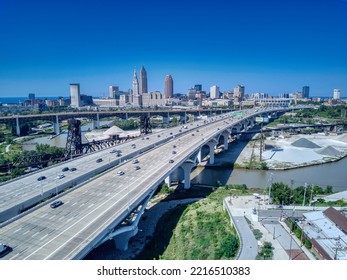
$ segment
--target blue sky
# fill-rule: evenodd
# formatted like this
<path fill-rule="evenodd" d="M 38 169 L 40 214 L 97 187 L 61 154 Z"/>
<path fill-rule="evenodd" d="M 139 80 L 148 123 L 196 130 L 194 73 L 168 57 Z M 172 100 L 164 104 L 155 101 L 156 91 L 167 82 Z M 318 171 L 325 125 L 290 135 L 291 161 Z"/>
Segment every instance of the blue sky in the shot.
<path fill-rule="evenodd" d="M 186 93 L 188 88 L 196 84 L 202 84 L 204 90 L 208 91 L 210 86 L 219 84 L 221 91 L 233 89 L 237 84 L 245 85 L 246 93 L 266 92 L 272 95 L 300 90 L 305 85 L 310 86 L 310 95 L 332 96 L 333 88 L 340 88 L 343 97 L 347 97 L 347 0 L 230 0 L 198 1 L 181 0 L 169 1 L 148 0 L 116 1 L 98 0 L 50 1 L 0 0 L 0 96 L 26 96 L 30 91 L 39 96 L 69 96 L 69 83 L 80 83 L 82 93 L 95 96 L 108 95 L 108 85 L 118 85 L 123 90 L 128 90 L 131 86 L 134 67 L 139 71 L 143 64 L 148 72 L 148 85 L 150 91 L 158 90 L 163 91 L 165 75 L 171 74 L 174 81 L 174 92 Z"/>

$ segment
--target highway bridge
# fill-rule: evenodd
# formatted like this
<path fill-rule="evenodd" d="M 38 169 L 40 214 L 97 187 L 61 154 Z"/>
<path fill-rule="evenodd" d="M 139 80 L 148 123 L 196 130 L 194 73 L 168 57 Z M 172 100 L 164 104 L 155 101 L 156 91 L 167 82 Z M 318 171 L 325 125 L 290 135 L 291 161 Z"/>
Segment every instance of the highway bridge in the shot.
<path fill-rule="evenodd" d="M 208 121 L 191 123 L 186 126 L 164 131 L 160 134 L 152 135 L 150 139 L 139 139 L 136 143 L 136 149 L 145 149 L 136 153 L 130 143 L 124 144 L 129 146 L 126 155 L 128 159 L 136 158 L 137 164 L 131 160 L 120 162 L 112 157 L 109 151 L 97 152 L 71 162 L 70 166 L 76 166 L 78 170 L 88 168 L 87 172 L 93 170 L 103 171 L 95 160 L 102 157 L 105 171 L 67 191 L 58 195 L 63 204 L 56 208 L 50 208 L 51 200 L 37 206 L 2 223 L 0 230 L 0 242 L 8 244 L 12 249 L 3 259 L 81 259 L 95 247 L 112 238 L 120 249 L 126 250 L 129 239 L 137 233 L 137 224 L 147 203 L 157 188 L 164 180 L 170 184 L 172 174 L 179 168 L 183 169 L 185 189 L 190 187 L 190 172 L 199 160 L 202 147 L 208 145 L 210 152 L 210 164 L 214 163 L 214 148 L 221 138 L 226 149 L 231 132 L 246 130 L 254 125 L 256 116 L 283 113 L 289 109 L 278 109 L 259 111 L 251 110 L 243 111 L 243 116 L 233 117 L 231 113 L 215 117 Z M 79 164 L 84 163 L 90 166 L 82 168 Z M 37 187 L 36 191 L 43 193 L 42 188 Z M 162 142 L 158 143 L 154 138 L 160 138 Z M 9 200 L 15 202 L 15 198 Z"/>
<path fill-rule="evenodd" d="M 50 113 L 40 114 L 22 115 L 4 116 L 0 116 L 0 123 L 8 124 L 15 128 L 16 133 L 19 137 L 21 135 L 20 128 L 20 124 L 22 123 L 40 120 L 44 120 L 53 124 L 53 129 L 55 134 L 60 134 L 60 122 L 73 118 L 84 118 L 92 120 L 93 129 L 99 127 L 100 119 L 104 118 L 117 117 L 125 120 L 131 117 L 135 117 L 138 118 L 143 115 L 152 116 L 162 116 L 165 122 L 169 122 L 170 116 L 179 115 L 185 120 L 187 120 L 189 114 L 194 115 L 206 115 L 211 116 L 215 114 L 220 114 L 232 111 L 232 109 L 217 109 L 214 108 L 210 109 L 192 109 L 180 110 L 176 109 L 168 110 L 129 110 L 105 111 L 86 111 L 70 112 Z"/>

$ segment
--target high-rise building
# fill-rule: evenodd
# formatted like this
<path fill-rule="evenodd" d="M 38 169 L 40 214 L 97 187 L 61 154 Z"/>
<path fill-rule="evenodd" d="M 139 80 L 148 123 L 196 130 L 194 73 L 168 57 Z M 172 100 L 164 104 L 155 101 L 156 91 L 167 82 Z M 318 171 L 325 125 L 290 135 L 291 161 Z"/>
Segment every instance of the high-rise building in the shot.
<path fill-rule="evenodd" d="M 333 95 L 333 99 L 341 99 L 341 96 L 340 89 L 334 89 Z"/>
<path fill-rule="evenodd" d="M 134 70 L 133 82 L 132 83 L 133 94 L 132 98 L 133 102 L 133 106 L 137 107 L 142 105 L 140 93 L 139 95 L 139 84 L 136 72 L 136 70 Z"/>
<path fill-rule="evenodd" d="M 245 91 L 245 87 L 240 85 L 239 85 L 234 88 L 234 100 L 235 98 L 237 102 L 238 100 L 238 102 L 243 100 L 244 98 Z"/>
<path fill-rule="evenodd" d="M 187 96 L 189 100 L 195 100 L 196 98 L 196 96 L 197 92 L 195 88 L 190 88 L 187 93 Z"/>
<path fill-rule="evenodd" d="M 172 98 L 173 96 L 173 80 L 171 75 L 167 75 L 165 79 L 165 87 L 164 94 L 166 99 Z"/>
<path fill-rule="evenodd" d="M 139 84 L 136 72 L 136 70 L 134 70 L 134 72 L 132 84 L 132 90 L 133 90 L 132 94 L 135 95 L 139 95 Z"/>
<path fill-rule="evenodd" d="M 194 89 L 197 91 L 202 91 L 202 85 L 200 84 L 196 84 L 195 86 L 194 84 Z"/>
<path fill-rule="evenodd" d="M 302 97 L 306 99 L 310 98 L 309 97 L 309 86 L 303 86 L 302 91 Z"/>
<path fill-rule="evenodd" d="M 109 98 L 114 99 L 116 97 L 116 93 L 119 92 L 119 87 L 117 86 L 109 86 Z"/>
<path fill-rule="evenodd" d="M 219 97 L 219 87 L 215 85 L 211 87 L 210 88 L 210 99 L 218 99 Z"/>
<path fill-rule="evenodd" d="M 74 84 L 70 84 L 70 90 L 71 104 L 70 102 L 71 107 L 76 108 L 82 107 L 81 106 L 80 89 L 80 84 L 76 84 L 78 83 Z"/>
<path fill-rule="evenodd" d="M 147 77 L 147 73 L 143 65 L 140 72 L 140 76 L 139 93 L 141 96 L 143 93 L 147 93 L 148 92 Z"/>

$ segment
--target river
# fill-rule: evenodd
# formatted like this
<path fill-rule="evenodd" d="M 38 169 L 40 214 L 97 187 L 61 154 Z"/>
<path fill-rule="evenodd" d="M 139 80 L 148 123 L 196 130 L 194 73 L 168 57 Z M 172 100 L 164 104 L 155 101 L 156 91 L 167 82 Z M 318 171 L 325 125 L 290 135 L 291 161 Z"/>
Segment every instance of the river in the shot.
<path fill-rule="evenodd" d="M 284 182 L 290 186 L 293 179 L 293 187 L 302 186 L 306 183 L 321 186 L 321 187 L 332 186 L 334 191 L 343 191 L 347 190 L 347 156 L 339 161 L 294 169 L 284 170 L 258 170 L 236 169 L 224 167 L 223 168 L 213 167 L 208 167 L 204 168 L 199 166 L 191 173 L 192 184 L 200 184 L 215 185 L 218 180 L 222 185 L 229 184 L 245 184 L 250 188 L 264 188 L 268 186 L 272 173 L 273 182 Z M 232 145 L 230 150 L 223 152 L 223 157 L 232 152 Z M 216 163 L 218 163 L 218 156 L 216 156 Z"/>

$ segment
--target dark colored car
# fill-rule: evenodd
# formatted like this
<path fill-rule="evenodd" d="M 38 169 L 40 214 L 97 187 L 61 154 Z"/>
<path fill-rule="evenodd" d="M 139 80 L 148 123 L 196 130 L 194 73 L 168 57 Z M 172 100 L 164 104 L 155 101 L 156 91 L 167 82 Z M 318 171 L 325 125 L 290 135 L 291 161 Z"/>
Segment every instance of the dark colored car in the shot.
<path fill-rule="evenodd" d="M 63 204 L 64 203 L 60 200 L 58 200 L 50 204 L 51 209 L 52 208 L 56 208 Z"/>
<path fill-rule="evenodd" d="M 62 172 L 65 172 L 69 170 L 69 168 L 68 167 L 64 167 L 62 170 Z"/>
<path fill-rule="evenodd" d="M 36 180 L 41 181 L 46 179 L 46 177 L 45 176 L 41 176 Z"/>
<path fill-rule="evenodd" d="M 69 170 L 72 172 L 77 170 L 77 168 L 74 168 L 74 167 Z"/>
<path fill-rule="evenodd" d="M 95 161 L 98 163 L 99 163 L 103 161 L 102 158 L 99 158 Z"/>
<path fill-rule="evenodd" d="M 170 161 L 169 159 L 169 163 L 173 163 L 175 161 L 171 159 Z"/>

